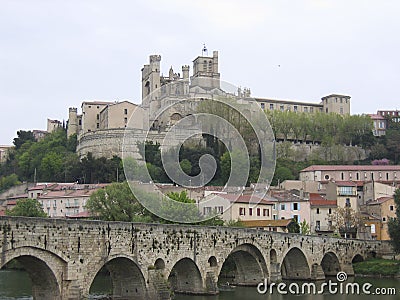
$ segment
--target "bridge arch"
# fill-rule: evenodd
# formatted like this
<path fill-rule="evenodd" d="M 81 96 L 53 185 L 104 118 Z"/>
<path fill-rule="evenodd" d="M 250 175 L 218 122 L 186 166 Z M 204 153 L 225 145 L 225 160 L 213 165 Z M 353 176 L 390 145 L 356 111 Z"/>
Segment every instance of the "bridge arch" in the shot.
<path fill-rule="evenodd" d="M 200 271 L 196 264 L 192 259 L 185 257 L 176 262 L 170 272 L 168 277 L 168 281 L 172 289 L 175 293 L 198 294 L 204 293 L 202 276 Z"/>
<path fill-rule="evenodd" d="M 219 269 L 219 281 L 223 283 L 228 282 L 235 285 L 254 286 L 261 282 L 266 278 L 268 278 L 268 270 L 265 258 L 257 246 L 247 243 L 238 246 L 233 249 L 226 258 L 224 262 Z"/>
<path fill-rule="evenodd" d="M 364 261 L 364 257 L 360 254 L 355 254 L 353 257 L 351 262 L 354 263 L 360 262 Z"/>
<path fill-rule="evenodd" d="M 310 279 L 311 277 L 310 267 L 306 257 L 302 250 L 296 247 L 294 247 L 289 249 L 283 257 L 283 260 L 281 264 L 281 271 L 282 279 L 293 279 L 297 280 L 306 279 Z"/>
<path fill-rule="evenodd" d="M 341 268 L 339 260 L 337 255 L 333 252 L 329 252 L 325 253 L 322 259 L 320 264 L 325 275 L 325 277 L 330 276 L 336 276 L 339 271 L 340 273 L 341 269 Z"/>
<path fill-rule="evenodd" d="M 65 273 L 66 267 L 66 262 L 54 253 L 35 247 L 21 247 L 13 250 L 6 251 L 0 263 L 0 269 L 7 265 L 10 261 L 15 260 L 21 264 L 28 274 L 32 283 L 32 293 L 33 299 L 62 299 L 62 278 Z"/>
<path fill-rule="evenodd" d="M 93 283 L 97 275 L 103 271 L 109 272 L 112 284 L 112 297 L 127 299 L 145 299 L 147 296 L 147 292 L 145 280 L 142 272 L 136 262 L 129 258 L 124 256 L 114 256 L 108 260 L 105 264 L 97 268 L 97 271 L 93 274 L 91 274 L 91 278 L 88 282 L 90 283 L 86 294 L 88 294 Z"/>

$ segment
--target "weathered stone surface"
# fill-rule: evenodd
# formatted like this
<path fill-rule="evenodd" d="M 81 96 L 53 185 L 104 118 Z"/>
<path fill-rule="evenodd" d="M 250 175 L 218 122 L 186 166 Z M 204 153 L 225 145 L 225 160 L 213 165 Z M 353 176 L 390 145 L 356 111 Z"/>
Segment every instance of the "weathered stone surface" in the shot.
<path fill-rule="evenodd" d="M 33 280 L 33 290 L 35 299 L 81 299 L 88 295 L 90 287 L 95 277 L 102 267 L 106 266 L 113 280 L 114 294 L 119 299 L 169 299 L 167 280 L 177 292 L 214 294 L 218 292 L 216 282 L 225 261 L 229 258 L 236 263 L 237 273 L 234 284 L 256 285 L 264 278 L 277 281 L 282 278 L 309 279 L 319 279 L 334 275 L 339 271 L 346 271 L 349 275 L 353 275 L 352 260 L 357 254 L 365 258 L 371 255 L 387 255 L 392 252 L 388 243 L 377 241 L 347 240 L 290 234 L 276 233 L 253 229 L 147 224 L 132 223 L 12 217 L 0 217 L 1 268 L 15 257 L 26 267 L 32 278 L 40 276 L 40 280 Z"/>

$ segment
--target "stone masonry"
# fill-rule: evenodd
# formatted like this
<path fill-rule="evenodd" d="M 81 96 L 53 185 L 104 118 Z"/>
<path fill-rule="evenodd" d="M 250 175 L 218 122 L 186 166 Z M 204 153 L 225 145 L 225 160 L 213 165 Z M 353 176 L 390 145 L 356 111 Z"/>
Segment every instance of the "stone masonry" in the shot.
<path fill-rule="evenodd" d="M 275 282 L 284 279 L 323 279 L 327 276 L 335 276 L 340 270 L 354 276 L 352 261 L 374 256 L 388 255 L 392 252 L 389 244 L 381 241 L 348 240 L 333 238 L 269 232 L 263 230 L 222 227 L 208 227 L 93 221 L 80 221 L 61 219 L 49 219 L 14 217 L 0 217 L 1 268 L 13 259 L 17 259 L 25 268 L 31 277 L 33 285 L 32 292 L 35 299 L 84 299 L 88 294 L 94 279 L 102 268 L 106 267 L 110 273 L 113 284 L 113 299 L 170 299 L 172 291 L 196 294 L 218 294 L 217 282 L 224 262 L 231 260 L 236 264 L 236 276 L 231 280 L 238 285 L 256 285 L 265 278 Z"/>

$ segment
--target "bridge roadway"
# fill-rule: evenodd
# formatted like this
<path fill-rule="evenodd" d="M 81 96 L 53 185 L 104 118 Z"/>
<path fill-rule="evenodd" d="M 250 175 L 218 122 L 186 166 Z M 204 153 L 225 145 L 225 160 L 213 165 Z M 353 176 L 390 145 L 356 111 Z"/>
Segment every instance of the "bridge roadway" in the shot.
<path fill-rule="evenodd" d="M 230 278 L 226 279 L 237 285 L 256 285 L 265 278 L 275 282 L 284 279 L 320 280 L 328 276 L 334 276 L 340 271 L 346 272 L 349 276 L 354 275 L 352 261 L 365 259 L 370 256 L 380 256 L 390 254 L 391 248 L 387 242 L 375 241 L 353 240 L 271 232 L 262 230 L 224 227 L 209 227 L 174 225 L 52 219 L 13 217 L 0 217 L 1 268 L 14 259 L 20 262 L 28 272 L 32 281 L 32 291 L 34 299 L 85 299 L 96 276 L 103 267 L 107 268 L 111 276 L 113 287 L 113 299 L 170 299 L 171 291 L 196 294 L 218 294 L 217 282 L 224 264 L 231 266 Z"/>

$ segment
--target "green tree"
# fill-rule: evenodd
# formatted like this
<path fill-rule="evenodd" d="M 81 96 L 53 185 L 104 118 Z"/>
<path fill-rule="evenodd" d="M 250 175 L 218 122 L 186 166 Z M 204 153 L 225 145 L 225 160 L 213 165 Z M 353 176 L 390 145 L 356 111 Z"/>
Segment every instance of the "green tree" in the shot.
<path fill-rule="evenodd" d="M 304 235 L 309 235 L 311 233 L 310 229 L 310 225 L 305 219 L 299 224 L 300 226 L 300 233 Z"/>
<path fill-rule="evenodd" d="M 40 217 L 44 218 L 48 216 L 47 215 L 43 210 L 42 205 L 35 199 L 22 199 L 18 200 L 14 208 L 11 210 L 6 211 L 7 216 L 15 216 L 34 217 Z"/>
<path fill-rule="evenodd" d="M 289 233 L 300 233 L 300 226 L 296 220 L 294 219 L 292 219 L 292 222 L 288 225 L 287 229 Z"/>
<path fill-rule="evenodd" d="M 86 207 L 91 214 L 93 216 L 102 220 L 109 221 L 134 221 L 141 220 L 149 215 L 133 194 L 127 182 L 122 183 L 114 183 L 96 191 L 92 194 L 86 204 Z"/>
<path fill-rule="evenodd" d="M 192 165 L 190 161 L 188 159 L 184 159 L 180 162 L 180 166 L 181 166 L 183 172 L 189 175 L 190 174 L 192 169 Z"/>
<path fill-rule="evenodd" d="M 33 131 L 28 131 L 21 130 L 17 131 L 17 136 L 18 137 L 14 138 L 13 143 L 16 149 L 22 148 L 21 147 L 22 145 L 27 142 L 34 142 L 36 141 L 32 132 Z"/>
<path fill-rule="evenodd" d="M 291 180 L 295 179 L 290 169 L 284 166 L 278 166 L 275 171 L 275 173 L 272 181 L 272 185 L 276 185 L 275 186 L 282 182 L 286 180 Z"/>
<path fill-rule="evenodd" d="M 18 177 L 16 174 L 11 174 L 11 175 L 0 177 L 0 192 L 8 189 L 16 185 L 20 184 L 20 180 L 19 182 Z"/>
<path fill-rule="evenodd" d="M 394 199 L 396 207 L 396 217 L 394 218 L 390 218 L 388 224 L 389 233 L 390 237 L 390 241 L 396 253 L 400 253 L 400 189 L 396 189 L 396 190 L 394 194 Z"/>

